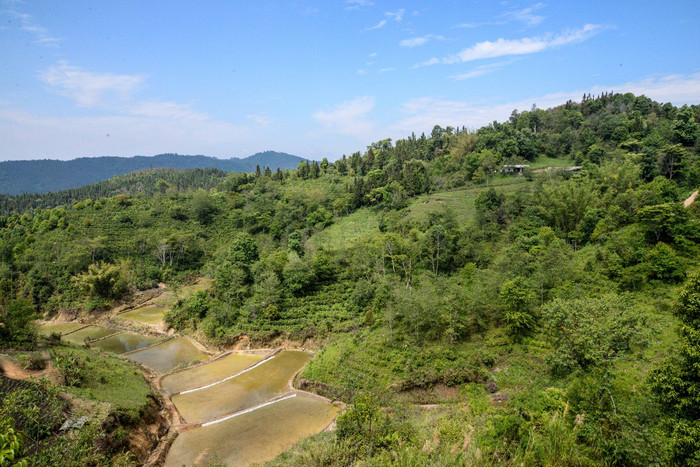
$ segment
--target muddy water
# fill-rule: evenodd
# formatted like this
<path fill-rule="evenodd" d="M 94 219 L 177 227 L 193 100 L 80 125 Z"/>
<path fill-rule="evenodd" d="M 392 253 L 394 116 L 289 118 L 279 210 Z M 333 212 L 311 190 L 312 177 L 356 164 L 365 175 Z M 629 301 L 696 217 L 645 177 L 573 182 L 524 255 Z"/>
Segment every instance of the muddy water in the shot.
<path fill-rule="evenodd" d="M 89 326 L 62 336 L 62 340 L 74 343 L 75 344 L 83 344 L 88 339 L 99 339 L 116 333 L 118 330 L 97 326 Z"/>
<path fill-rule="evenodd" d="M 222 463 L 226 465 L 247 465 L 253 462 L 264 462 L 287 450 L 303 438 L 319 432 L 331 422 L 337 411 L 334 406 L 302 394 L 296 397 L 283 400 L 221 422 L 180 433 L 171 448 L 165 462 L 165 466 L 198 465 L 205 465 L 209 462 Z"/>
<path fill-rule="evenodd" d="M 156 306 L 150 305 L 137 308 L 118 315 L 119 319 L 129 320 L 148 325 L 161 325 L 166 309 Z"/>
<path fill-rule="evenodd" d="M 214 419 L 233 412 L 255 406 L 283 393 L 290 379 L 311 358 L 305 352 L 297 351 L 284 351 L 254 368 L 240 375 L 204 389 L 179 394 L 172 397 L 172 401 L 187 422 L 199 422 Z"/>
<path fill-rule="evenodd" d="M 181 365 L 186 366 L 199 362 L 208 360 L 210 356 L 202 352 L 187 339 L 182 337 L 178 337 L 155 346 L 129 354 L 129 357 L 159 372 L 164 373 L 169 371 Z"/>
<path fill-rule="evenodd" d="M 210 384 L 235 374 L 249 367 L 262 359 L 263 355 L 236 354 L 232 354 L 201 366 L 169 375 L 162 380 L 162 390 L 167 393 L 174 393 Z"/>
<path fill-rule="evenodd" d="M 147 336 L 131 333 L 121 333 L 96 342 L 93 345 L 100 348 L 105 351 L 119 354 L 121 353 L 133 351 L 147 347 L 163 339 L 157 337 Z"/>
<path fill-rule="evenodd" d="M 47 323 L 39 325 L 39 330 L 40 334 L 45 335 L 49 335 L 52 333 L 56 333 L 63 334 L 74 331 L 80 328 L 85 326 L 79 323 Z"/>

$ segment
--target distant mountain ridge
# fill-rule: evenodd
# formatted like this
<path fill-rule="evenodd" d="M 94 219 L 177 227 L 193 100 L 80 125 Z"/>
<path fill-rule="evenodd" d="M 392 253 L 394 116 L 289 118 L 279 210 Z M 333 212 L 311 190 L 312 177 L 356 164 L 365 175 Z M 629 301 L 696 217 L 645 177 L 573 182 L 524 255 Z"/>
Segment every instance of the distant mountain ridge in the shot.
<path fill-rule="evenodd" d="M 43 159 L 45 160 L 11 161 L 0 162 L 0 194 L 43 193 L 75 188 L 139 170 L 162 167 L 180 169 L 209 168 L 237 172 L 255 172 L 257 164 L 262 168 L 269 166 L 273 171 L 279 168 L 283 170 L 296 168 L 300 162 L 307 160 L 301 157 L 281 152 L 264 151 L 242 159 L 235 158 L 221 159 L 200 155 L 163 154 L 152 156 L 118 157 L 112 156 L 81 158 L 66 161 Z"/>

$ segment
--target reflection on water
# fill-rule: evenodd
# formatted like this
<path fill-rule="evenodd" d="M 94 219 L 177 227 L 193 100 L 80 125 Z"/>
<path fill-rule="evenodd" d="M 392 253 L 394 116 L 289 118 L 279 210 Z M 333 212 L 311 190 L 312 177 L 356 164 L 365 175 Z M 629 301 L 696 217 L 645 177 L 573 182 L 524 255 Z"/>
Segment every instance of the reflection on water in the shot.
<path fill-rule="evenodd" d="M 187 365 L 196 362 L 209 360 L 210 356 L 202 352 L 187 339 L 181 337 L 177 337 L 156 346 L 152 347 L 129 354 L 129 357 L 159 372 L 164 373 L 169 371 L 180 365 Z"/>
<path fill-rule="evenodd" d="M 108 336 L 117 332 L 117 330 L 98 326 L 88 326 L 84 328 L 63 336 L 62 335 L 62 340 L 78 344 L 83 344 L 86 339 L 97 339 Z"/>
<path fill-rule="evenodd" d="M 172 401 L 187 422 L 195 422 L 211 420 L 232 412 L 255 406 L 283 393 L 290 379 L 311 358 L 305 352 L 297 351 L 284 351 L 257 367 L 236 377 L 205 389 L 179 394 L 172 397 Z"/>
<path fill-rule="evenodd" d="M 296 397 L 283 400 L 222 422 L 180 433 L 171 448 L 165 462 L 165 466 L 198 465 L 205 465 L 210 462 L 223 463 L 227 465 L 247 465 L 253 462 L 264 462 L 287 450 L 304 437 L 317 433 L 330 423 L 337 411 L 335 407 L 317 399 L 301 394 Z"/>
<path fill-rule="evenodd" d="M 119 354 L 145 348 L 163 339 L 157 337 L 147 336 L 131 333 L 120 333 L 122 334 L 115 335 L 94 343 L 93 345 L 100 348 L 105 351 Z"/>
<path fill-rule="evenodd" d="M 262 359 L 262 355 L 236 354 L 232 354 L 204 365 L 169 375 L 162 380 L 162 389 L 167 393 L 174 393 L 210 384 L 235 374 L 242 370 L 249 367 Z"/>
<path fill-rule="evenodd" d="M 39 325 L 39 333 L 43 335 L 50 335 L 51 333 L 55 333 L 64 334 L 73 331 L 85 326 L 79 323 L 47 323 Z"/>
<path fill-rule="evenodd" d="M 134 321 L 140 323 L 151 325 L 161 325 L 166 309 L 159 307 L 150 305 L 137 308 L 118 315 L 118 318 Z"/>

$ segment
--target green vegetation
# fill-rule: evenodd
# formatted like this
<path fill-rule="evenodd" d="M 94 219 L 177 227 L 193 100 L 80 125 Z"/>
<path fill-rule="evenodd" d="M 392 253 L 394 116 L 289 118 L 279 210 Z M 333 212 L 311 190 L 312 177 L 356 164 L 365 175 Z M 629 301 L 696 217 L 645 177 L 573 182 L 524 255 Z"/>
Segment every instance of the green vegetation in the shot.
<path fill-rule="evenodd" d="M 148 406 L 151 388 L 144 378 L 140 368 L 131 361 L 82 348 L 70 346 L 55 346 L 50 349 L 53 363 L 61 370 L 65 380 L 66 392 L 94 401 L 107 403 L 116 410 L 130 410 L 137 414 L 143 407 Z"/>
<path fill-rule="evenodd" d="M 607 93 L 550 109 L 514 112 L 508 122 L 491 124 L 476 131 L 435 126 L 431 134 L 381 142 L 331 163 L 300 162 L 296 170 L 227 175 L 214 186 L 178 190 L 157 181 L 147 190 L 0 217 L 0 303 L 5 317 L 20 302 L 26 316 L 70 308 L 93 314 L 128 296 L 131 290 L 154 287 L 158 283 L 191 284 L 195 277 L 208 276 L 212 286 L 180 295 L 165 319 L 172 328 L 226 348 L 246 338 L 256 346 L 291 340 L 319 350 L 299 377 L 299 385 L 349 404 L 334 433 L 315 436 L 274 462 L 301 465 L 664 465 L 696 462 L 698 419 L 691 390 L 697 385 L 694 311 L 700 241 L 700 207 L 683 208 L 681 196 L 700 186 L 697 122 L 700 108 L 656 103 L 643 96 Z M 542 167 L 582 166 L 581 170 L 528 171 L 522 176 L 500 173 L 502 165 L 528 163 Z M 3 318 L 13 327 L 27 321 Z M 671 331 L 681 321 L 679 337 Z"/>
<path fill-rule="evenodd" d="M 266 151 L 241 159 L 236 158 L 224 159 L 202 156 L 189 156 L 174 154 L 162 154 L 154 156 L 116 157 L 97 157 L 79 158 L 67 161 L 52 160 L 10 161 L 0 162 L 0 193 L 17 196 L 0 195 L 0 214 L 13 211 L 21 212 L 30 208 L 49 208 L 68 203 L 79 201 L 88 197 L 92 198 L 115 195 L 121 193 L 136 194 L 142 192 L 152 195 L 155 190 L 164 191 L 168 188 L 183 190 L 196 186 L 203 188 L 217 184 L 225 175 L 224 171 L 253 172 L 259 167 L 286 170 L 295 168 L 303 159 L 284 153 Z"/>

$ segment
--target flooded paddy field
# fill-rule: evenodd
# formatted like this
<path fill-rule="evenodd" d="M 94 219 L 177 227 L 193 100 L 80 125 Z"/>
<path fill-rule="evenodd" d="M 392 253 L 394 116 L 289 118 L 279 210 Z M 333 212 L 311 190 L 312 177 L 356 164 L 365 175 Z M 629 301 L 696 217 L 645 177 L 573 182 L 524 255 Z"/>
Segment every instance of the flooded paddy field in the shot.
<path fill-rule="evenodd" d="M 53 333 L 64 334 L 74 331 L 86 326 L 80 323 L 45 323 L 39 325 L 39 333 L 47 336 Z"/>
<path fill-rule="evenodd" d="M 301 351 L 284 351 L 233 378 L 222 381 L 218 384 L 213 383 L 208 387 L 191 391 L 187 391 L 173 396 L 172 400 L 178 410 L 188 423 L 208 421 L 236 411 L 256 406 L 284 393 L 289 381 L 310 359 L 309 355 Z"/>
<path fill-rule="evenodd" d="M 303 394 L 271 403 L 249 412 L 218 422 L 180 433 L 171 448 L 165 462 L 165 466 L 200 465 L 207 465 L 212 462 L 228 465 L 246 465 L 253 462 L 264 462 L 289 449 L 301 439 L 323 430 L 334 418 L 338 409 L 322 400 Z"/>
<path fill-rule="evenodd" d="M 129 354 L 129 358 L 135 360 L 152 369 L 161 373 L 165 373 L 179 366 L 187 366 L 196 363 L 209 360 L 210 356 L 200 350 L 186 338 L 180 337 L 176 337 L 160 344 L 141 350 Z"/>
<path fill-rule="evenodd" d="M 162 380 L 161 385 L 162 390 L 167 393 L 174 393 L 207 385 L 223 379 L 239 372 L 251 366 L 260 361 L 264 357 L 261 355 L 247 354 L 231 354 L 208 363 L 204 365 L 178 372 L 167 376 Z"/>
<path fill-rule="evenodd" d="M 61 339 L 65 341 L 80 345 L 84 344 L 88 340 L 98 339 L 117 333 L 119 330 L 104 327 L 91 325 L 67 334 L 62 335 Z"/>
<path fill-rule="evenodd" d="M 91 344 L 105 351 L 119 354 L 134 351 L 148 347 L 162 340 L 162 337 L 147 336 L 133 333 L 119 333 Z"/>
<path fill-rule="evenodd" d="M 147 305 L 122 313 L 117 316 L 118 319 L 128 320 L 147 325 L 157 326 L 161 324 L 167 308 L 151 305 Z"/>

